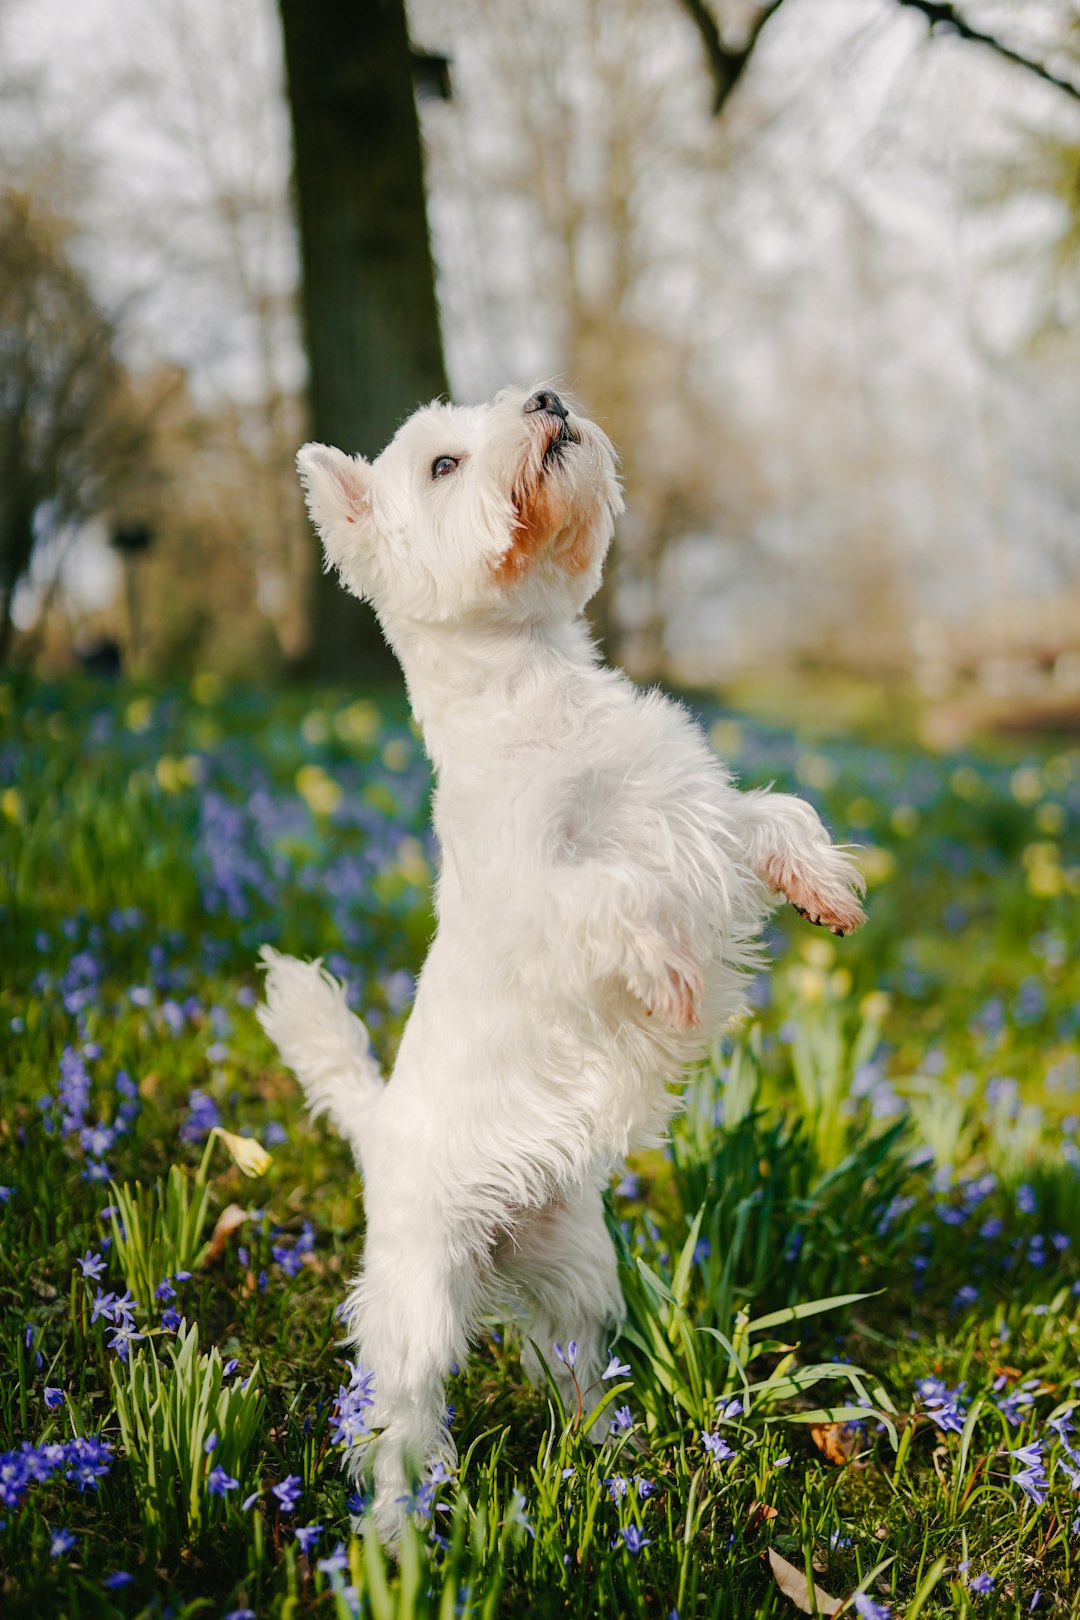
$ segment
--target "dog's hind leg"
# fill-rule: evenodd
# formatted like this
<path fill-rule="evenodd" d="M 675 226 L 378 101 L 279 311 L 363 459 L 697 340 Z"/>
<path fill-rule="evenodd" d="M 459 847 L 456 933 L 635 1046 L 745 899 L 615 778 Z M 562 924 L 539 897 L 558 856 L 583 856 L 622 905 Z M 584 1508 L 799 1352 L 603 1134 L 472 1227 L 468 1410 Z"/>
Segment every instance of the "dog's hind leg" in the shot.
<path fill-rule="evenodd" d="M 519 1302 L 523 1338 L 522 1367 L 530 1381 L 542 1388 L 544 1377 L 537 1350 L 559 1382 L 568 1412 L 575 1410 L 578 1388 L 582 1393 L 585 1412 L 599 1399 L 600 1391 L 593 1388 L 607 1366 L 609 1346 L 623 1319 L 624 1311 L 613 1244 L 605 1220 L 600 1186 L 590 1184 L 570 1191 L 537 1211 L 528 1212 L 500 1244 L 496 1254 L 496 1268 Z M 573 1343 L 574 1372 L 555 1355 L 556 1342 L 567 1358 Z M 607 1433 L 606 1417 L 596 1427 Z"/>
<path fill-rule="evenodd" d="M 374 1373 L 374 1404 L 369 1421 L 380 1432 L 373 1444 L 374 1476 L 373 1522 L 383 1542 L 397 1542 L 412 1500 L 411 1489 L 433 1459 L 453 1463 L 455 1448 L 447 1427 L 445 1380 L 454 1361 L 464 1362 L 479 1304 L 479 1268 L 474 1261 L 451 1249 L 435 1212 L 403 1194 L 386 1214 L 370 1206 L 363 1269 L 345 1305 L 351 1340 L 364 1366 Z M 369 1465 L 361 1447 L 348 1463 L 357 1482 Z"/>

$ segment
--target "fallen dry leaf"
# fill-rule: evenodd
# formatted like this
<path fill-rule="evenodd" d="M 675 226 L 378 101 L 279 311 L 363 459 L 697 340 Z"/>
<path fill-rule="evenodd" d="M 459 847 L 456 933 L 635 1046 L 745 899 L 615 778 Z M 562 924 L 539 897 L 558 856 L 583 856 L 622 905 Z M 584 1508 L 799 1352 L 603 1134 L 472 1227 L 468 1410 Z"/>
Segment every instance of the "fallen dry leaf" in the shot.
<path fill-rule="evenodd" d="M 811 1597 L 809 1585 L 805 1573 L 790 1563 L 770 1548 L 767 1553 L 773 1576 L 779 1588 L 801 1612 L 812 1614 L 816 1611 Z M 844 1605 L 842 1601 L 826 1593 L 815 1583 L 813 1590 L 817 1613 L 827 1616 L 836 1615 Z"/>
<path fill-rule="evenodd" d="M 763 1523 L 777 1518 L 777 1510 L 771 1505 L 760 1502 L 755 1502 L 752 1507 L 747 1522 L 747 1531 L 754 1531 Z"/>
<path fill-rule="evenodd" d="M 224 1208 L 218 1218 L 205 1257 L 205 1264 L 213 1264 L 221 1257 L 231 1234 L 239 1228 L 248 1218 L 248 1211 L 234 1202 Z"/>
<path fill-rule="evenodd" d="M 816 1424 L 810 1425 L 810 1434 L 815 1444 L 828 1460 L 839 1466 L 848 1464 L 860 1438 L 857 1426 L 843 1423 L 833 1423 L 823 1425 Z"/>

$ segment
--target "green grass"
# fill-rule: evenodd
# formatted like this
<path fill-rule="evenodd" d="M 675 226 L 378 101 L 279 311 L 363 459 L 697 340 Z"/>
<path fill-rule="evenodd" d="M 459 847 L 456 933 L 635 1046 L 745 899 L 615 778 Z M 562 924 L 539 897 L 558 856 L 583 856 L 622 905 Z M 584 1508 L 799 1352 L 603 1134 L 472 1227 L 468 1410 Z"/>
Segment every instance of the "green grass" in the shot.
<path fill-rule="evenodd" d="M 1062 1418 L 1080 1393 L 1080 973 L 1080 751 L 940 758 L 848 737 L 810 743 L 786 730 L 710 714 L 716 742 L 750 785 L 771 780 L 814 797 L 838 835 L 864 845 L 871 922 L 838 944 L 785 915 L 751 1016 L 692 1082 L 669 1143 L 616 1174 L 609 1206 L 628 1308 L 618 1374 L 564 1408 L 523 1385 L 515 1345 L 494 1322 L 450 1386 L 461 1465 L 452 1479 L 418 1481 L 417 1513 L 396 1565 L 351 1520 L 333 1413 L 348 1372 L 335 1313 L 362 1240 L 361 1190 L 343 1145 L 307 1118 L 255 1020 L 257 945 L 328 957 L 391 1062 L 431 926 L 427 767 L 400 702 L 354 702 L 337 693 L 230 691 L 201 676 L 189 691 L 0 686 L 0 1240 L 0 1612 L 7 1615 L 483 1615 L 781 1616 L 795 1612 L 776 1577 L 909 1616 L 1080 1614 L 1080 1438 Z M 600 1402 L 623 1413 L 620 1438 L 598 1451 L 584 1434 Z M 129 1297 L 124 1340 L 95 1305 L 98 1292 Z M 266 1144 L 269 1163 L 249 1163 L 228 1132 Z M 100 1254 L 100 1280 L 76 1262 Z"/>

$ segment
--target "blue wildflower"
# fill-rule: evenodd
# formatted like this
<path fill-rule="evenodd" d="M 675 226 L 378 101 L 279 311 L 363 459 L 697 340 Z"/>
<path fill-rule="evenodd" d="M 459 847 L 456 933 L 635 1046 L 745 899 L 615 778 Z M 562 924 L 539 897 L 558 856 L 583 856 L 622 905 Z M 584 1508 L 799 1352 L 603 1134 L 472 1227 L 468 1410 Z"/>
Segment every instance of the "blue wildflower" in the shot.
<path fill-rule="evenodd" d="M 651 1541 L 645 1537 L 641 1529 L 634 1525 L 621 1527 L 619 1534 L 614 1538 L 611 1544 L 613 1548 L 618 1545 L 620 1534 L 627 1550 L 636 1557 Z"/>
<path fill-rule="evenodd" d="M 207 1488 L 211 1494 L 221 1496 L 239 1487 L 239 1481 L 227 1473 L 222 1466 L 216 1465 L 207 1476 Z"/>
<path fill-rule="evenodd" d="M 324 1526 L 317 1524 L 304 1527 L 295 1527 L 293 1534 L 304 1555 L 309 1555 L 312 1548 L 322 1533 Z"/>
<path fill-rule="evenodd" d="M 288 1513 L 294 1511 L 303 1493 L 303 1484 L 300 1476 L 290 1475 L 272 1487 L 272 1493 L 278 1501 L 281 1511 Z"/>
<path fill-rule="evenodd" d="M 702 1431 L 701 1442 L 703 1446 L 716 1462 L 726 1461 L 736 1456 L 737 1452 L 728 1446 L 718 1430 L 711 1433 Z"/>
<path fill-rule="evenodd" d="M 318 1560 L 316 1567 L 319 1572 L 329 1574 L 343 1573 L 348 1567 L 348 1561 L 343 1542 L 339 1540 L 331 1554 Z"/>
<path fill-rule="evenodd" d="M 1012 1482 L 1018 1485 L 1027 1497 L 1037 1505 L 1041 1505 L 1045 1500 L 1049 1488 L 1042 1449 L 1040 1441 L 1034 1441 L 1025 1446 L 1005 1453 L 1023 1463 L 1023 1468 L 1012 1476 Z"/>
<path fill-rule="evenodd" d="M 198 1142 L 204 1139 L 212 1129 L 220 1124 L 220 1115 L 216 1104 L 212 1098 L 200 1089 L 192 1089 L 189 1099 L 189 1114 L 179 1133 L 182 1140 L 191 1143 Z"/>
<path fill-rule="evenodd" d="M 854 1597 L 854 1607 L 859 1616 L 864 1620 L 892 1620 L 892 1611 L 888 1605 L 875 1602 L 867 1593 L 857 1592 Z"/>

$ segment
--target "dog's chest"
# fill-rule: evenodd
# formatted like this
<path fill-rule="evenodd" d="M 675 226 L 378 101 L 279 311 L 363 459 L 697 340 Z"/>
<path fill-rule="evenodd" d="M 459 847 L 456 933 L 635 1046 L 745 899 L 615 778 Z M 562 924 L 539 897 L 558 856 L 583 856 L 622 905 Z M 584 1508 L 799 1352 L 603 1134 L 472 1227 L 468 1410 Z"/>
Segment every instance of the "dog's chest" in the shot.
<path fill-rule="evenodd" d="M 704 770 L 697 751 L 660 751 L 629 731 L 610 740 L 607 749 L 581 746 L 564 751 L 525 750 L 486 762 L 471 772 L 453 773 L 439 784 L 434 806 L 435 829 L 443 852 L 440 913 L 449 905 L 475 910 L 480 917 L 510 916 L 536 902 L 553 875 L 569 868 L 630 873 L 643 870 L 669 888 L 674 901 L 684 889 L 700 887 L 703 860 L 725 862 L 730 842 L 720 821 L 712 761 Z"/>

